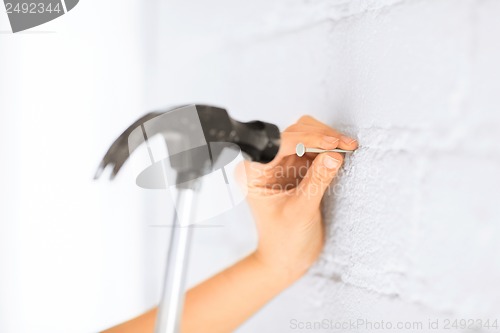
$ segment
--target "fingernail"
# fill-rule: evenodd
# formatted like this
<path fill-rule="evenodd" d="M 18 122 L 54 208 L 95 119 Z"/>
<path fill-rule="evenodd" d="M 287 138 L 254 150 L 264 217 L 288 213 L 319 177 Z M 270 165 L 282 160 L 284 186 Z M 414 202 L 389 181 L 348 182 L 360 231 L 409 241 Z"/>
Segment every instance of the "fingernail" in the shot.
<path fill-rule="evenodd" d="M 325 155 L 323 162 L 324 166 L 329 169 L 335 169 L 340 165 L 340 161 L 328 155 Z"/>
<path fill-rule="evenodd" d="M 356 140 L 351 138 L 344 135 L 343 134 L 340 138 L 342 142 L 348 145 L 352 144 L 352 143 L 356 142 Z"/>
<path fill-rule="evenodd" d="M 324 136 L 323 139 L 325 142 L 330 144 L 332 143 L 336 143 L 340 140 L 338 138 L 330 136 Z"/>

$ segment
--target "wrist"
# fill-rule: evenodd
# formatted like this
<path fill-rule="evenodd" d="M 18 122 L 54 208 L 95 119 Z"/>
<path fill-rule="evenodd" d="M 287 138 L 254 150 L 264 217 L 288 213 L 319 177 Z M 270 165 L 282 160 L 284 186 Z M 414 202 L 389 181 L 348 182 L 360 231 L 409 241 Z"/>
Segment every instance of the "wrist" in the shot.
<path fill-rule="evenodd" d="M 266 260 L 266 257 L 257 249 L 250 255 L 251 259 L 259 269 L 268 277 L 287 285 L 291 284 L 302 277 L 308 270 L 312 264 L 308 263 L 304 263 L 296 262 L 292 264 L 270 260 Z"/>

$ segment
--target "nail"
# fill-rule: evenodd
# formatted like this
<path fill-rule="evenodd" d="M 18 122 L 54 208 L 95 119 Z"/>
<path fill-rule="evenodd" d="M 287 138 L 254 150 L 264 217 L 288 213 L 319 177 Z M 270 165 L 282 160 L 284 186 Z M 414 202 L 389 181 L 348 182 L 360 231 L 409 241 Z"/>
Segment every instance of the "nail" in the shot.
<path fill-rule="evenodd" d="M 296 152 L 297 156 L 301 157 L 306 153 L 317 153 L 332 152 L 351 153 L 355 150 L 347 150 L 335 148 L 336 149 L 331 149 L 311 148 L 307 147 L 302 143 L 298 143 L 296 147 Z"/>
<path fill-rule="evenodd" d="M 356 142 L 356 140 L 344 135 L 343 134 L 340 138 L 342 142 L 348 145 L 352 144 L 352 143 Z"/>
<path fill-rule="evenodd" d="M 324 166 L 329 169 L 335 169 L 340 165 L 340 161 L 328 155 L 325 155 L 323 162 Z"/>

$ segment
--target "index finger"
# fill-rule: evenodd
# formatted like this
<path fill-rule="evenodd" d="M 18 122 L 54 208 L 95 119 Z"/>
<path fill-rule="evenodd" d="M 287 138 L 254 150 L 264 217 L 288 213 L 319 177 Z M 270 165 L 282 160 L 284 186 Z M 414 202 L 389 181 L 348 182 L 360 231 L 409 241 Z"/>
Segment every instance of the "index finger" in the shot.
<path fill-rule="evenodd" d="M 340 140 L 338 147 L 342 149 L 351 150 L 358 148 L 358 141 L 348 136 L 341 133 L 329 126 L 309 115 L 303 115 L 296 123 L 306 126 L 316 127 L 329 132 L 333 136 L 338 137 Z"/>

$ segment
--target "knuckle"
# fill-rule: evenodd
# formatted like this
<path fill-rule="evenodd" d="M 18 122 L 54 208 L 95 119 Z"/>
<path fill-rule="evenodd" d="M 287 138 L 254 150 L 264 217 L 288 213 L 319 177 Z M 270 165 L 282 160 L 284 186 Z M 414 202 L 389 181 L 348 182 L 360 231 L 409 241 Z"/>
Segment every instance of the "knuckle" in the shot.
<path fill-rule="evenodd" d="M 306 114 L 306 115 L 301 116 L 298 121 L 299 123 L 301 122 L 305 122 L 310 121 L 315 119 L 310 115 Z"/>

